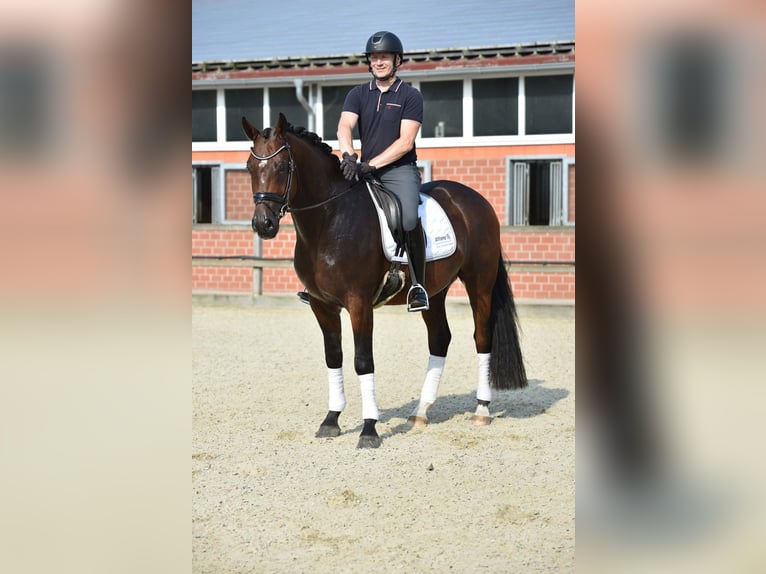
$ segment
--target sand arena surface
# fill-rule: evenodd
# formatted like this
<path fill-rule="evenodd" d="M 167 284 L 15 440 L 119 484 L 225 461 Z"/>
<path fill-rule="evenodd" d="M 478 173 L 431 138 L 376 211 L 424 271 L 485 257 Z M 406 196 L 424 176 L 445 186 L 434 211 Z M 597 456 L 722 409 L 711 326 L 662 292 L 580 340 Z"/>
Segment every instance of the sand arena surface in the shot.
<path fill-rule="evenodd" d="M 267 572 L 446 572 L 572 572 L 574 568 L 575 503 L 575 308 L 521 306 L 519 312 L 529 387 L 521 391 L 495 391 L 490 409 L 494 419 L 489 427 L 474 426 L 470 420 L 475 404 L 477 362 L 472 339 L 473 325 L 469 306 L 460 302 L 448 304 L 448 317 L 453 337 L 437 401 L 430 411 L 430 425 L 412 430 L 406 420 L 417 404 L 428 358 L 425 326 L 419 317 L 398 306 L 376 310 L 374 340 L 377 400 L 382 418 L 376 427 L 384 442 L 378 450 L 355 449 L 362 422 L 358 379 L 353 370 L 353 344 L 348 315 L 343 312 L 344 366 L 347 406 L 340 418 L 342 435 L 331 440 L 313 437 L 327 410 L 327 388 L 321 334 L 309 308 L 293 299 L 262 301 L 251 307 L 194 305 L 192 314 L 193 356 L 192 532 L 194 573 Z"/>

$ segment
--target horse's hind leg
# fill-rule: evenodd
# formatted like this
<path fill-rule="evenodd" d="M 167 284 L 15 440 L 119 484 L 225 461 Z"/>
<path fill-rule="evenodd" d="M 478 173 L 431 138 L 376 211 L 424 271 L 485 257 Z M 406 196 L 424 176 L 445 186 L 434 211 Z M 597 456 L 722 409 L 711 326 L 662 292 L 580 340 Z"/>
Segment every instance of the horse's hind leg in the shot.
<path fill-rule="evenodd" d="M 447 352 L 451 339 L 451 335 L 446 316 L 445 303 L 446 289 L 430 299 L 430 309 L 422 314 L 428 331 L 429 359 L 427 370 L 418 405 L 407 420 L 415 426 L 422 426 L 428 423 L 428 411 L 436 400 L 439 386 L 445 363 Z"/>
<path fill-rule="evenodd" d="M 486 285 L 482 287 L 479 283 L 480 274 L 471 281 L 464 282 L 472 309 L 474 322 L 474 339 L 478 362 L 477 385 L 477 406 L 472 419 L 476 425 L 487 425 L 491 423 L 491 417 L 489 409 L 489 405 L 492 399 L 492 392 L 490 386 L 490 375 L 489 368 L 491 355 L 492 339 L 490 320 L 492 305 L 492 282 L 488 280 Z"/>
<path fill-rule="evenodd" d="M 338 436 L 341 431 L 338 419 L 346 404 L 342 366 L 341 325 L 339 308 L 332 308 L 312 299 L 310 303 L 323 334 L 329 396 L 328 405 L 328 412 L 321 424 L 315 436 L 321 438 Z"/>

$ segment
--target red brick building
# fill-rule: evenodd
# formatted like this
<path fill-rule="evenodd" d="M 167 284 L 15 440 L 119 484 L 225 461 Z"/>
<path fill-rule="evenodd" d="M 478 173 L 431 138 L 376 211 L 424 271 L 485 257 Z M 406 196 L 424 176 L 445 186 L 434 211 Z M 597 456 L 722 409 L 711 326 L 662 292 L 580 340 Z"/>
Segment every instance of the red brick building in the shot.
<path fill-rule="evenodd" d="M 575 298 L 575 177 L 574 72 L 575 64 L 573 3 L 550 0 L 555 18 L 548 17 L 547 28 L 497 10 L 497 4 L 478 2 L 495 6 L 493 23 L 502 42 L 479 45 L 464 33 L 446 34 L 423 48 L 422 34 L 413 28 L 375 23 L 375 28 L 392 30 L 404 41 L 405 61 L 398 74 L 423 92 L 425 117 L 416 145 L 424 180 L 453 179 L 475 188 L 492 203 L 500 220 L 503 245 L 515 296 L 521 300 L 573 302 Z M 328 56 L 322 45 L 297 46 L 288 38 L 283 41 L 283 51 L 268 42 L 233 47 L 196 37 L 192 68 L 193 112 L 192 174 L 193 207 L 192 252 L 193 292 L 248 296 L 294 292 L 302 288 L 291 266 L 294 234 L 288 214 L 276 239 L 262 242 L 249 227 L 253 209 L 249 178 L 243 168 L 250 149 L 239 123 L 243 114 L 258 127 L 271 126 L 281 111 L 292 124 L 306 126 L 337 150 L 335 130 L 347 89 L 370 78 L 361 53 L 368 32 L 357 32 L 336 40 L 354 47 L 350 52 Z M 556 40 L 509 42 L 515 38 L 532 38 L 543 29 Z M 458 282 L 450 290 L 451 295 L 465 295 Z M 485 20 L 475 26 L 495 29 Z M 275 57 L 266 54 L 294 54 Z M 231 58 L 215 57 L 231 53 Z"/>

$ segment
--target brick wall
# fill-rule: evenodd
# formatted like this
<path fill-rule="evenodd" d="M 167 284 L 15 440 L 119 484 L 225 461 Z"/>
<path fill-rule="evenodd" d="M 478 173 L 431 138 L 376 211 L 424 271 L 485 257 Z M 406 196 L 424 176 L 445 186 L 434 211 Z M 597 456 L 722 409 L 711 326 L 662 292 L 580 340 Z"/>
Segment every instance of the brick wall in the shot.
<path fill-rule="evenodd" d="M 513 261 L 509 273 L 515 297 L 530 299 L 575 300 L 575 268 L 565 265 L 554 265 L 524 264 L 525 261 L 571 262 L 575 257 L 575 237 L 573 232 L 563 231 L 517 231 L 513 228 L 503 228 L 501 239 L 505 258 Z M 228 293 L 250 293 L 254 292 L 253 271 L 249 268 L 225 267 L 192 267 L 192 290 Z M 193 234 L 193 255 L 252 255 L 254 235 L 251 230 L 209 231 L 194 229 Z M 298 291 L 303 287 L 292 268 L 266 268 L 262 274 L 262 288 L 264 294 L 287 293 Z M 292 227 L 284 226 L 276 238 L 262 242 L 262 255 L 267 258 L 291 258 L 293 254 L 295 235 Z M 462 284 L 458 281 L 450 287 L 449 295 L 455 297 L 465 297 L 466 293 Z"/>
<path fill-rule="evenodd" d="M 200 226 L 192 229 L 192 255 L 252 255 L 254 251 L 254 233 L 248 228 L 216 228 Z M 253 293 L 253 272 L 251 268 L 234 267 L 192 266 L 192 291 L 203 291 L 227 293 Z"/>
<path fill-rule="evenodd" d="M 575 300 L 575 274 L 573 265 L 540 265 L 539 262 L 572 262 L 575 258 L 575 228 L 502 227 L 501 240 L 505 258 L 515 262 L 509 272 L 515 297 L 524 299 Z M 508 155 L 529 156 L 574 156 L 574 145 L 516 146 L 510 154 L 508 147 L 456 148 L 429 148 L 418 152 L 420 159 L 430 161 L 432 179 L 447 179 L 459 181 L 477 190 L 492 203 L 501 222 L 506 219 L 506 163 Z M 256 238 L 248 225 L 212 226 L 194 226 L 192 234 L 192 255 L 253 255 Z M 252 293 L 256 288 L 253 269 L 245 267 L 195 267 L 191 268 L 193 291 L 209 291 L 225 293 Z M 253 210 L 250 178 L 245 170 L 227 170 L 226 175 L 226 216 L 227 220 L 250 221 Z M 268 268 L 263 270 L 261 282 L 263 293 L 289 293 L 303 288 L 292 268 Z M 262 242 L 262 255 L 266 258 L 292 258 L 295 236 L 289 215 L 281 220 L 282 229 L 276 238 Z M 569 222 L 575 222 L 575 167 L 570 165 L 568 173 L 569 197 Z M 459 280 L 450 288 L 449 295 L 459 297 L 467 296 Z M 242 161 L 242 152 L 237 152 L 224 161 Z"/>
<path fill-rule="evenodd" d="M 574 271 L 566 272 L 514 272 L 513 267 L 509 273 L 515 298 L 539 300 L 575 300 L 575 276 Z"/>
<path fill-rule="evenodd" d="M 253 211 L 253 204 L 251 184 L 249 173 L 244 170 L 227 170 L 225 174 L 225 183 L 226 187 L 225 200 L 225 218 L 228 220 L 251 220 Z"/>
<path fill-rule="evenodd" d="M 567 230 L 548 230 L 544 226 L 533 230 L 513 228 L 503 228 L 501 235 L 501 242 L 505 259 L 513 261 L 545 262 L 549 261 L 570 262 L 575 260 L 575 234 Z"/>
<path fill-rule="evenodd" d="M 514 261 L 509 272 L 515 297 L 521 298 L 540 299 L 575 300 L 575 275 L 573 267 L 562 265 L 529 265 L 522 262 L 573 262 L 575 258 L 575 236 L 572 230 L 521 230 L 505 227 L 500 235 L 505 259 Z M 293 292 L 302 288 L 293 269 L 263 269 L 263 293 Z M 263 242 L 263 256 L 270 258 L 292 257 L 295 237 L 293 229 L 285 226 L 280 232 L 277 238 Z M 463 297 L 467 295 L 462 284 L 458 281 L 450 287 L 449 296 Z"/>
<path fill-rule="evenodd" d="M 504 222 L 506 217 L 505 208 L 505 180 L 506 170 L 504 157 L 494 158 L 462 158 L 442 160 L 432 162 L 432 180 L 441 180 L 439 179 L 458 181 L 479 191 L 494 206 L 500 221 Z"/>

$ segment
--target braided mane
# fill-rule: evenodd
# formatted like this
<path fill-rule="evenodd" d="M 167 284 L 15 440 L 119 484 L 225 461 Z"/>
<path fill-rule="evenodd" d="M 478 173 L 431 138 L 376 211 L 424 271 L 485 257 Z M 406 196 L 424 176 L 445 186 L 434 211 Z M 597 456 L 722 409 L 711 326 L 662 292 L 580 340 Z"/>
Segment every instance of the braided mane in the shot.
<path fill-rule="evenodd" d="M 336 166 L 340 166 L 340 161 L 338 158 L 333 152 L 332 148 L 321 139 L 316 133 L 306 130 L 306 128 L 299 126 L 294 126 L 288 123 L 287 127 L 287 131 L 299 137 L 305 141 L 316 147 L 334 161 Z M 269 127 L 264 129 L 262 133 L 263 137 L 270 138 L 273 128 Z"/>

